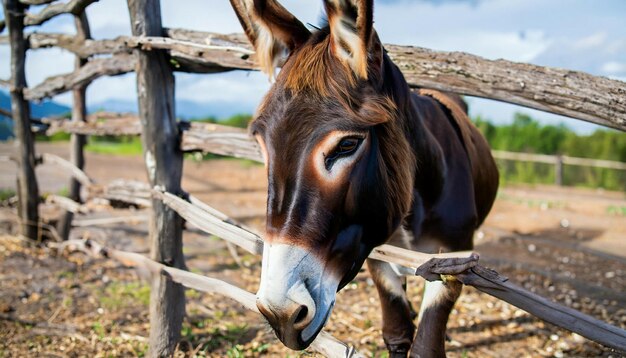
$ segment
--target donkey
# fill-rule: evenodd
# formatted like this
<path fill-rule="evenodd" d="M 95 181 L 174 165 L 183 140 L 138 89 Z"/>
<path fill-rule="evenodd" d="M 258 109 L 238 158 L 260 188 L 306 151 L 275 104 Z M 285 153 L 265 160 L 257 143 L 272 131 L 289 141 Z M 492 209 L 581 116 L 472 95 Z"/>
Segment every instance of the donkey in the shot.
<path fill-rule="evenodd" d="M 472 249 L 472 235 L 491 209 L 498 186 L 498 173 L 486 141 L 468 119 L 465 105 L 460 97 L 426 89 L 413 94 L 399 69 L 389 59 L 373 27 L 373 0 L 324 0 L 328 25 L 312 32 L 275 0 L 230 0 L 249 39 L 255 48 L 258 63 L 275 81 L 259 107 L 248 129 L 257 141 L 264 158 L 268 181 L 267 216 L 260 287 L 257 296 L 257 306 L 285 346 L 296 350 L 305 349 L 315 338 L 329 317 L 338 291 L 354 278 L 375 246 L 388 243 L 430 253 Z M 367 259 L 368 267 L 377 288 L 382 306 L 383 338 L 392 356 L 445 356 L 444 344 L 447 319 L 463 287 L 458 281 L 427 282 L 416 326 L 413 313 L 401 279 L 388 263 Z M 281 71 L 275 76 L 275 68 L 284 60 Z"/>

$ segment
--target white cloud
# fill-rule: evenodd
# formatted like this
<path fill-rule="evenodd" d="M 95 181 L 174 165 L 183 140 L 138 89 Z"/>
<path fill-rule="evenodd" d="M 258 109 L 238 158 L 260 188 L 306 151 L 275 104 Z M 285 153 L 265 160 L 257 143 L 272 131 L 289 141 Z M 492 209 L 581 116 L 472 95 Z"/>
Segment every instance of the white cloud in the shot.
<path fill-rule="evenodd" d="M 10 49 L 8 45 L 4 45 L 0 46 L 0 58 L 5 60 L 1 61 L 0 72 L 0 79 L 9 79 L 10 75 Z"/>
<path fill-rule="evenodd" d="M 135 101 L 137 96 L 136 87 L 136 77 L 134 73 L 129 73 L 127 74 L 111 77 L 102 77 L 92 83 L 87 90 L 87 95 L 88 105 L 91 104 L 103 102 L 112 99 L 117 99 L 127 101 Z"/>
<path fill-rule="evenodd" d="M 32 87 L 40 83 L 48 77 L 64 73 L 72 72 L 74 67 L 74 55 L 58 48 L 51 48 L 47 49 L 41 49 L 27 52 L 26 61 L 26 75 L 28 85 Z"/>
<path fill-rule="evenodd" d="M 593 48 L 603 45 L 607 41 L 607 36 L 606 32 L 597 32 L 597 33 L 581 38 L 574 43 L 573 46 L 576 49 L 581 50 Z"/>
<path fill-rule="evenodd" d="M 602 70 L 603 71 L 611 75 L 616 74 L 626 73 L 626 63 L 622 63 L 615 61 L 611 61 L 603 64 L 601 68 Z"/>
<path fill-rule="evenodd" d="M 251 72 L 238 71 L 221 74 L 207 75 L 202 76 L 182 74 L 177 74 L 177 98 L 199 102 L 226 101 L 240 101 L 248 104 L 253 103 L 258 103 L 264 94 L 269 90 L 270 84 L 266 75 L 259 72 Z"/>
<path fill-rule="evenodd" d="M 128 13 L 128 9 L 126 1 L 99 1 L 87 7 L 87 15 L 90 25 L 90 29 L 93 37 L 97 39 L 106 38 L 111 38 L 122 35 L 130 35 L 130 18 Z"/>
<path fill-rule="evenodd" d="M 424 46 L 429 48 L 442 49 L 466 52 L 490 59 L 506 59 L 511 61 L 526 62 L 530 62 L 550 47 L 552 41 L 546 38 L 541 31 L 527 31 L 522 33 L 474 31 L 470 30 L 463 33 L 461 41 L 458 35 L 453 35 L 435 36 L 425 42 Z"/>

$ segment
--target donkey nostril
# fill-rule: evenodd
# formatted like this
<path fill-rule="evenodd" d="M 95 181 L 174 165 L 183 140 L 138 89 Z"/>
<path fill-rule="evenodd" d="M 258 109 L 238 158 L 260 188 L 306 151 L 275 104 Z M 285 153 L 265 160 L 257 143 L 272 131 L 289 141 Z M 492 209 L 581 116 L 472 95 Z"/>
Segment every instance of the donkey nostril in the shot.
<path fill-rule="evenodd" d="M 307 306 L 303 305 L 301 305 L 294 313 L 295 318 L 293 322 L 294 326 L 294 328 L 298 329 L 302 329 L 309 323 L 304 321 L 306 320 L 308 314 L 308 310 Z"/>

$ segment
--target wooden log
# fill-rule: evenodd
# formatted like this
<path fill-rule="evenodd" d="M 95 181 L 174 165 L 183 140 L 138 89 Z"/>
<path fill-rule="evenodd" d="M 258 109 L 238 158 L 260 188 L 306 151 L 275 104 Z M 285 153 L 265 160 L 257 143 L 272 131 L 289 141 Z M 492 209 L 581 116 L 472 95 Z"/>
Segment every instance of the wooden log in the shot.
<path fill-rule="evenodd" d="M 496 150 L 492 150 L 492 155 L 497 159 L 512 160 L 534 162 L 550 164 L 558 164 L 559 160 L 559 156 L 551 155 L 517 152 L 509 152 Z M 586 166 L 611 169 L 626 170 L 626 163 L 616 161 L 587 158 L 582 158 L 566 156 L 560 156 L 562 164 L 569 165 Z"/>
<path fill-rule="evenodd" d="M 183 124 L 184 131 L 181 144 L 182 151 L 200 151 L 253 160 L 259 162 L 263 162 L 262 156 L 259 148 L 255 141 L 252 141 L 246 130 L 221 125 L 206 123 L 196 123 Z"/>
<path fill-rule="evenodd" d="M 152 199 L 149 185 L 143 182 L 124 180 L 114 180 L 103 188 L 91 186 L 90 191 L 90 197 L 100 197 L 109 200 L 115 200 L 132 204 L 144 207 L 152 207 Z"/>
<path fill-rule="evenodd" d="M 402 71 L 412 88 L 424 87 L 498 100 L 571 117 L 626 131 L 626 86 L 624 82 L 579 72 L 500 60 L 487 60 L 467 53 L 434 51 L 422 48 L 387 44 L 386 48 L 390 56 Z M 120 51 L 134 47 L 153 44 L 157 48 L 170 50 L 175 70 L 191 72 L 216 72 L 234 69 L 255 69 L 253 57 L 241 51 L 230 51 L 212 50 L 212 46 L 228 49 L 251 49 L 241 34 L 222 35 L 193 31 L 172 29 L 167 32 L 171 40 L 121 38 L 112 42 L 106 42 L 65 45 L 84 54 L 94 51 Z M 208 49 L 202 49 L 202 45 L 208 45 Z"/>
<path fill-rule="evenodd" d="M 494 271 L 477 265 L 472 268 L 456 276 L 463 284 L 472 286 L 499 299 L 503 300 L 545 321 L 585 337 L 603 345 L 626 353 L 626 330 L 613 326 L 565 306 L 560 305 L 509 282 L 507 278 L 500 275 Z"/>
<path fill-rule="evenodd" d="M 467 95 L 492 99 L 558 114 L 626 131 L 626 83 L 580 72 L 513 62 L 504 60 L 488 60 L 468 53 L 435 51 L 417 47 L 390 45 L 385 45 L 390 57 L 396 63 L 411 86 L 431 88 Z"/>
<path fill-rule="evenodd" d="M 73 87 L 72 92 L 73 101 L 71 122 L 78 123 L 85 123 L 87 119 L 87 111 L 86 96 L 87 84 Z M 73 133 L 70 139 L 70 162 L 77 168 L 81 170 L 84 168 L 85 159 L 83 150 L 87 139 L 85 135 Z M 89 23 L 87 17 L 86 12 L 83 11 L 79 14 L 75 14 L 74 17 L 76 32 L 75 38 L 80 41 L 84 41 L 91 38 Z M 59 235 L 66 241 L 69 237 L 70 231 L 72 226 L 71 223 L 74 216 L 73 212 L 67 211 L 63 218 L 59 220 L 58 229 Z M 81 196 L 81 186 L 79 181 L 71 177 L 69 185 L 69 198 L 78 203 L 82 203 Z M 87 63 L 87 59 L 76 55 L 75 62 L 75 70 L 79 70 Z"/>
<path fill-rule="evenodd" d="M 128 223 L 135 224 L 143 222 L 148 222 L 150 219 L 150 217 L 146 215 L 132 215 L 130 216 L 120 216 L 101 218 L 88 219 L 84 219 L 74 220 L 72 224 L 73 227 L 85 227 L 116 224 L 124 223 Z"/>
<path fill-rule="evenodd" d="M 164 50 L 135 50 L 139 113 L 142 129 L 143 152 L 149 181 L 152 187 L 158 186 L 171 193 L 182 194 L 180 185 L 182 174 L 183 154 L 180 148 L 180 135 L 175 115 L 174 77 L 169 56 Z M 185 298 L 183 286 L 158 275 L 152 280 L 150 307 L 150 333 L 149 354 L 153 357 L 171 356 L 179 342 L 185 309 Z M 150 229 L 151 257 L 156 261 L 167 266 L 185 268 L 182 250 L 182 218 L 160 200 L 152 200 L 152 221 Z M 128 0 L 132 34 L 138 37 L 155 36 L 162 37 L 164 33 L 161 22 L 161 13 L 159 0 Z"/>
<path fill-rule="evenodd" d="M 53 194 L 46 197 L 46 203 L 56 205 L 62 208 L 68 212 L 75 214 L 80 213 L 86 213 L 89 211 L 79 203 L 69 198 L 56 195 Z M 63 241 L 68 239 L 63 237 L 59 232 L 59 236 Z"/>
<path fill-rule="evenodd" d="M 40 25 L 56 16 L 63 14 L 69 14 L 80 15 L 88 5 L 89 5 L 99 0 L 72 0 L 66 3 L 60 2 L 49 5 L 36 14 L 28 13 L 24 19 L 24 26 Z"/>
<path fill-rule="evenodd" d="M 49 4 L 58 0 L 20 0 L 21 3 L 27 5 L 44 5 Z"/>
<path fill-rule="evenodd" d="M 71 175 L 70 177 L 75 180 L 79 183 L 87 187 L 91 186 L 94 182 L 84 171 L 73 163 L 60 157 L 59 156 L 47 153 L 43 153 L 41 156 L 41 164 L 49 164 L 58 165 Z M 69 198 L 75 201 L 77 201 L 72 198 Z"/>
<path fill-rule="evenodd" d="M 3 2 L 7 25 L 9 30 L 11 61 L 11 78 L 10 82 L 11 110 L 13 117 L 16 144 L 18 149 L 17 158 L 18 169 L 17 174 L 17 189 L 19 201 L 18 212 L 21 223 L 20 234 L 35 241 L 39 236 L 38 227 L 39 217 L 38 213 L 39 195 L 38 185 L 35 173 L 35 152 L 30 120 L 30 111 L 29 104 L 24 95 L 25 88 L 27 87 L 25 75 L 26 42 L 23 35 L 24 26 L 25 6 L 16 0 L 5 0 Z"/>
<path fill-rule="evenodd" d="M 55 33 L 29 33 L 28 38 L 31 49 L 36 49 L 58 47 L 69 51 L 82 58 L 87 58 L 95 55 L 106 54 L 128 53 L 133 49 L 125 42 L 128 37 L 123 36 L 112 39 L 96 40 L 89 39 L 81 40 L 72 35 Z M 0 39 L 0 43 L 7 41 L 3 35 Z"/>
<path fill-rule="evenodd" d="M 215 278 L 207 277 L 187 271 L 167 266 L 150 259 L 140 254 L 105 247 L 92 240 L 83 241 L 73 240 L 57 245 L 50 245 L 62 251 L 68 248 L 86 253 L 92 256 L 110 258 L 118 261 L 127 266 L 135 267 L 148 273 L 152 276 L 163 277 L 200 292 L 213 293 L 222 295 L 232 299 L 247 309 L 261 315 L 256 305 L 256 298 L 254 294 Z M 331 358 L 337 358 L 364 357 L 361 353 L 325 332 L 321 332 L 309 348 Z"/>
<path fill-rule="evenodd" d="M 194 50 L 183 45 L 176 48 L 171 48 L 171 54 L 176 63 L 175 70 L 178 71 L 196 73 L 216 73 L 235 69 L 254 70 L 258 69 L 255 62 L 253 49 L 243 34 L 228 34 L 228 35 L 180 29 L 166 29 L 166 34 L 174 41 L 185 43 L 191 43 L 202 44 L 207 46 L 206 50 L 199 48 Z"/>
<path fill-rule="evenodd" d="M 64 119 L 44 119 L 43 122 L 48 126 L 45 132 L 48 136 L 60 132 L 74 133 L 86 135 L 94 135 L 98 136 L 109 135 L 141 135 L 141 124 L 136 114 L 121 114 L 106 112 L 98 112 L 88 116 L 87 122 L 75 122 Z"/>
<path fill-rule="evenodd" d="M 48 78 L 38 85 L 24 91 L 25 98 L 29 100 L 39 100 L 59 94 L 70 90 L 78 86 L 86 86 L 92 81 L 102 76 L 112 76 L 130 72 L 135 68 L 135 59 L 132 55 L 126 54 L 117 54 L 109 58 L 92 59 L 79 69 L 69 74 L 53 76 Z"/>

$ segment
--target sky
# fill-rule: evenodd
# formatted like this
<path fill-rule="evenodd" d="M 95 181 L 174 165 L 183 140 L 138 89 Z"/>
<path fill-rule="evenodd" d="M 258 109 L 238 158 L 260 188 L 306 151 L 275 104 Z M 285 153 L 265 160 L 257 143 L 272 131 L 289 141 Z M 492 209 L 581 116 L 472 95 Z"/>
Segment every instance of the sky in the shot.
<path fill-rule="evenodd" d="M 503 59 L 582 71 L 626 81 L 626 0 L 375 0 L 374 21 L 382 42 L 418 46 L 447 51 L 463 51 L 491 59 Z M 236 71 L 222 74 L 197 75 L 193 74 L 176 74 L 176 99 L 205 103 L 223 102 L 233 106 L 233 112 L 252 113 L 270 84 L 266 76 L 258 72 Z M 241 28 L 227 0 L 161 0 L 164 26 L 223 33 L 241 32 Z M 527 113 L 545 123 L 555 124 L 562 122 L 581 133 L 588 133 L 599 127 L 588 123 L 495 101 L 468 97 L 472 117 L 478 115 L 498 123 L 506 123 L 511 121 L 516 111 Z M 130 34 L 129 19 L 125 0 L 101 0 L 88 7 L 87 12 L 94 38 L 101 39 Z M 49 76 L 72 71 L 74 55 L 59 49 L 29 51 L 27 59 L 27 82 L 32 86 Z M 93 103 L 112 101 L 134 101 L 136 96 L 134 74 L 97 79 L 88 89 L 88 102 Z M 303 23 L 318 24 L 321 12 L 321 1 L 283 0 L 282 4 L 294 13 Z M 73 21 L 69 14 L 52 19 L 36 31 L 74 33 Z M 0 46 L 0 78 L 9 78 L 9 46 Z M 65 93 L 53 99 L 71 106 L 71 95 Z M 36 7 L 31 10 L 36 13 L 42 7 Z"/>

